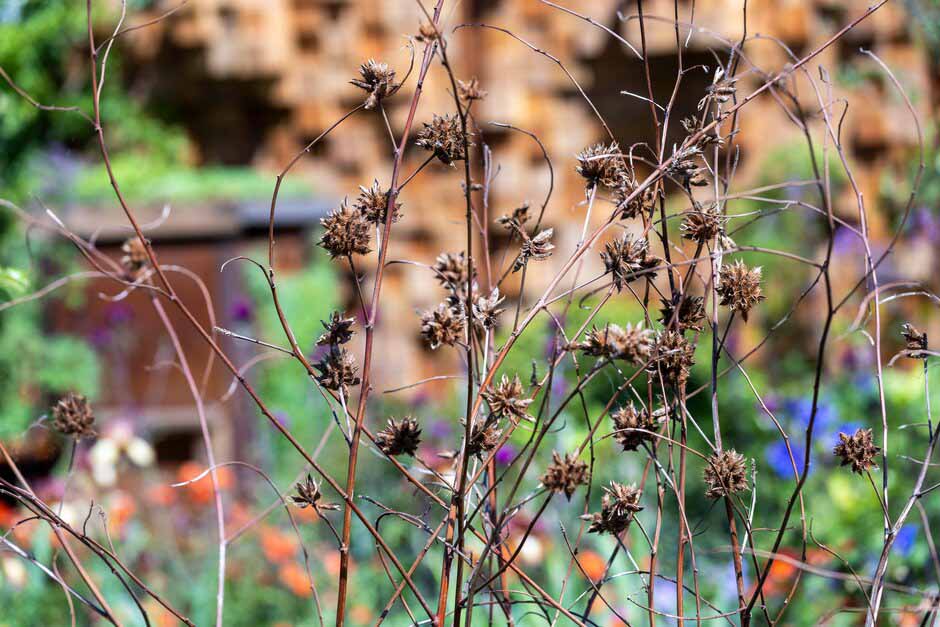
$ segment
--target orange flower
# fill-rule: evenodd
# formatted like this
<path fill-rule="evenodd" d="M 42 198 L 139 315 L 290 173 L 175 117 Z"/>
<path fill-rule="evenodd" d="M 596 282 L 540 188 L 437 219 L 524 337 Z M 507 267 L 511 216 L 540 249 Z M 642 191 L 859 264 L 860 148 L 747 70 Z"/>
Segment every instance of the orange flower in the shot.
<path fill-rule="evenodd" d="M 373 622 L 372 614 L 368 607 L 361 605 L 354 605 L 350 611 L 350 618 L 357 624 L 368 624 Z"/>
<path fill-rule="evenodd" d="M 589 550 L 585 550 L 579 555 L 578 559 L 584 572 L 592 581 L 597 582 L 604 576 L 606 569 L 606 561 L 600 555 L 593 551 Z"/>
<path fill-rule="evenodd" d="M 264 526 L 261 530 L 261 544 L 263 552 L 267 559 L 275 563 L 284 563 L 296 556 L 297 548 L 297 542 L 295 537 L 275 527 L 269 526 Z"/>
<path fill-rule="evenodd" d="M 197 503 L 208 503 L 213 497 L 213 486 L 210 472 L 200 477 L 207 469 L 196 461 L 188 461 L 181 464 L 177 472 L 177 483 L 181 483 L 194 480 L 197 476 L 201 478 L 188 485 L 190 498 Z M 231 487 L 233 480 L 232 471 L 227 467 L 216 468 L 216 475 L 220 490 L 225 490 Z"/>
<path fill-rule="evenodd" d="M 323 556 L 323 565 L 327 573 L 334 577 L 338 576 L 340 568 L 340 555 L 338 551 L 330 551 Z M 351 573 L 354 569 L 354 562 L 350 558 L 349 567 Z"/>
<path fill-rule="evenodd" d="M 162 483 L 151 486 L 147 492 L 147 500 L 153 505 L 161 507 L 166 507 L 172 505 L 176 499 L 177 489 Z"/>
<path fill-rule="evenodd" d="M 118 532 L 122 530 L 125 524 L 129 521 L 136 511 L 136 503 L 126 492 L 118 491 L 112 497 L 108 513 L 108 520 L 110 525 Z"/>
<path fill-rule="evenodd" d="M 286 563 L 280 567 L 278 576 L 280 581 L 294 594 L 301 597 L 307 597 L 311 596 L 312 592 L 310 585 L 310 581 L 306 572 L 303 568 L 293 563 Z"/>

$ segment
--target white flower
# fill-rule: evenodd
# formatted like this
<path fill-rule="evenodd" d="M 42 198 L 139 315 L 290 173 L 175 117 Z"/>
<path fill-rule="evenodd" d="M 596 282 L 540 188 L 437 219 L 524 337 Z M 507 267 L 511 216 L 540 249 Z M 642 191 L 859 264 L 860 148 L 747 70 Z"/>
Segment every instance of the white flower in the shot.
<path fill-rule="evenodd" d="M 89 454 L 93 477 L 98 484 L 104 486 L 113 486 L 117 479 L 117 469 L 123 455 L 135 466 L 144 467 L 152 465 L 155 460 L 155 452 L 150 444 L 142 438 L 134 434 L 129 424 L 124 422 L 118 422 L 109 427 L 106 433 L 101 436 L 91 448 Z"/>

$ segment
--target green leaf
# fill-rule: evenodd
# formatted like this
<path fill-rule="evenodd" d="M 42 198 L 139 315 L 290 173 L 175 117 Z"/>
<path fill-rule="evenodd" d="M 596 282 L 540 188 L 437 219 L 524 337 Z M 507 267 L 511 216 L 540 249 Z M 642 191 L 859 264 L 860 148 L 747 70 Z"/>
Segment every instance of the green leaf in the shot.
<path fill-rule="evenodd" d="M 6 298 L 15 298 L 24 294 L 29 290 L 29 280 L 24 272 L 15 268 L 0 268 L 0 290 Z"/>

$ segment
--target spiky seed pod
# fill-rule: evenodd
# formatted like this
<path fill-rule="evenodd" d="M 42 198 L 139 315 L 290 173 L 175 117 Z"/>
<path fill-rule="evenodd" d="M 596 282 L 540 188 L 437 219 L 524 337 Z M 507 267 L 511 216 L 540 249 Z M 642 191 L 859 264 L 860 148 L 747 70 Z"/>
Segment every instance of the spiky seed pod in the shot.
<path fill-rule="evenodd" d="M 624 327 L 614 324 L 608 324 L 602 329 L 592 328 L 586 335 L 584 341 L 574 345 L 573 348 L 579 349 L 589 356 L 624 360 L 635 365 L 641 365 L 648 360 L 652 346 L 652 331 L 643 327 L 641 322 L 635 326 L 629 323 Z"/>
<path fill-rule="evenodd" d="M 406 417 L 398 421 L 391 417 L 386 427 L 376 434 L 376 443 L 382 452 L 390 456 L 405 455 L 414 456 L 421 441 L 421 430 L 416 420 L 411 417 Z"/>
<path fill-rule="evenodd" d="M 73 437 L 77 440 L 86 437 L 91 437 L 95 435 L 93 427 L 95 419 L 91 406 L 84 396 L 70 392 L 56 402 L 51 409 L 53 416 L 53 427 L 59 432 L 64 435 Z"/>
<path fill-rule="evenodd" d="M 906 343 L 905 350 L 909 351 L 908 356 L 912 358 L 927 358 L 928 338 L 926 332 L 921 332 L 911 324 L 905 323 L 902 328 L 902 334 Z"/>
<path fill-rule="evenodd" d="M 711 455 L 704 469 L 704 478 L 707 488 L 705 494 L 706 498 L 715 499 L 749 489 L 748 488 L 746 469 L 746 463 L 744 457 L 733 449 L 727 449 L 718 453 Z"/>
<path fill-rule="evenodd" d="M 431 23 L 422 21 L 419 26 L 419 32 L 415 39 L 417 41 L 421 43 L 430 43 L 434 41 L 438 38 L 438 32 Z"/>
<path fill-rule="evenodd" d="M 360 186 L 360 193 L 353 206 L 356 211 L 360 212 L 367 221 L 375 225 L 382 225 L 386 223 L 389 193 L 381 188 L 377 180 L 368 188 Z M 392 217 L 392 222 L 397 222 L 401 216 L 401 204 L 396 201 L 393 206 Z"/>
<path fill-rule="evenodd" d="M 694 345 L 687 340 L 680 332 L 670 330 L 658 333 L 651 355 L 652 360 L 647 367 L 648 371 L 657 375 L 661 374 L 665 383 L 680 386 L 687 382 L 691 367 L 694 363 Z"/>
<path fill-rule="evenodd" d="M 513 210 L 512 214 L 505 214 L 497 219 L 497 223 L 507 230 L 514 231 L 523 232 L 523 226 L 530 218 L 529 212 L 531 204 L 527 201 Z"/>
<path fill-rule="evenodd" d="M 323 345 L 336 346 L 347 343 L 356 332 L 351 329 L 355 322 L 355 318 L 346 318 L 338 311 L 332 312 L 328 321 L 320 321 L 326 331 L 318 338 L 316 345 Z"/>
<path fill-rule="evenodd" d="M 638 410 L 631 401 L 629 405 L 622 407 L 610 415 L 614 428 L 614 439 L 622 446 L 624 451 L 635 451 L 645 442 L 655 440 L 654 436 L 635 429 L 640 429 L 644 431 L 655 432 L 666 417 L 666 411 L 655 411 L 651 413 L 646 409 Z"/>
<path fill-rule="evenodd" d="M 616 142 L 612 142 L 609 146 L 602 143 L 597 143 L 586 148 L 576 155 L 578 163 L 576 170 L 586 181 L 589 191 L 599 184 L 609 187 L 615 187 L 622 167 L 619 146 Z"/>
<path fill-rule="evenodd" d="M 362 79 L 354 79 L 349 82 L 369 93 L 363 108 L 369 110 L 374 109 L 382 99 L 397 90 L 399 85 L 394 82 L 396 72 L 387 64 L 371 59 L 360 65 L 359 71 Z"/>
<path fill-rule="evenodd" d="M 872 430 L 859 428 L 852 436 L 839 432 L 840 443 L 833 448 L 833 453 L 842 458 L 841 466 L 851 465 L 852 471 L 861 474 L 873 467 L 877 467 L 874 460 L 882 449 L 874 444 Z"/>
<path fill-rule="evenodd" d="M 318 372 L 317 381 L 324 387 L 331 390 L 344 390 L 360 383 L 360 379 L 357 375 L 358 369 L 353 356 L 346 349 L 333 347 L 314 367 Z"/>
<path fill-rule="evenodd" d="M 480 87 L 479 80 L 474 76 L 468 82 L 457 80 L 458 88 L 458 94 L 461 100 L 468 102 L 471 101 L 484 99 L 489 93 Z"/>
<path fill-rule="evenodd" d="M 124 241 L 121 248 L 123 255 L 120 262 L 128 278 L 135 279 L 140 275 L 142 271 L 149 263 L 149 258 L 147 254 L 145 243 L 138 237 L 133 237 Z"/>
<path fill-rule="evenodd" d="M 734 264 L 723 266 L 720 271 L 717 291 L 720 297 L 720 305 L 729 306 L 731 310 L 740 313 L 746 323 L 749 311 L 757 304 L 765 299 L 761 287 L 762 271 L 760 267 L 750 269 L 740 260 L 736 260 Z"/>
<path fill-rule="evenodd" d="M 627 284 L 639 278 L 635 273 L 655 267 L 659 263 L 659 259 L 649 254 L 649 243 L 647 239 L 639 237 L 635 237 L 630 233 L 626 233 L 621 237 L 605 244 L 605 250 L 600 253 L 607 272 L 611 274 L 614 285 L 618 291 L 622 290 Z M 652 279 L 653 273 L 649 273 L 645 275 Z"/>
<path fill-rule="evenodd" d="M 481 459 L 498 445 L 502 435 L 502 430 L 498 428 L 498 421 L 492 418 L 487 418 L 484 422 L 476 424 L 472 426 L 469 439 L 466 444 L 466 454 Z M 461 420 L 462 424 L 466 422 Z"/>
<path fill-rule="evenodd" d="M 589 484 L 590 474 L 587 463 L 579 460 L 576 453 L 567 454 L 563 457 L 556 451 L 552 452 L 552 462 L 547 468 L 541 479 L 542 484 L 549 490 L 555 493 L 564 493 L 568 501 L 579 486 Z"/>
<path fill-rule="evenodd" d="M 705 209 L 697 202 L 692 210 L 687 213 L 680 226 L 683 238 L 691 240 L 701 244 L 706 244 L 723 232 L 726 219 L 722 215 L 717 203 L 711 203 Z"/>
<path fill-rule="evenodd" d="M 464 144 L 464 139 L 459 118 L 455 115 L 449 115 L 439 116 L 435 114 L 432 118 L 431 123 L 425 123 L 424 127 L 416 135 L 416 145 L 434 153 L 439 160 L 446 165 L 451 165 L 456 161 L 466 160 L 466 155 Z"/>
<path fill-rule="evenodd" d="M 321 220 L 324 232 L 318 244 L 330 253 L 331 258 L 346 257 L 356 254 L 363 255 L 368 254 L 371 250 L 369 246 L 371 230 L 370 224 L 363 214 L 357 210 L 349 208 L 344 201 L 340 207 Z"/>
<path fill-rule="evenodd" d="M 684 145 L 674 151 L 673 159 L 667 168 L 667 173 L 671 176 L 677 179 L 687 188 L 694 186 L 708 185 L 707 171 L 696 163 L 695 159 L 703 153 L 698 146 L 692 145 Z"/>
<path fill-rule="evenodd" d="M 659 320 L 665 327 L 684 332 L 688 330 L 702 330 L 705 317 L 704 301 L 702 297 L 685 294 L 674 294 L 670 300 L 661 299 L 661 316 Z"/>
<path fill-rule="evenodd" d="M 438 255 L 432 268 L 440 284 L 453 292 L 460 291 L 466 287 L 468 280 L 468 270 L 469 266 L 467 257 L 464 251 L 456 253 L 442 253 Z M 476 270 L 474 267 L 474 279 L 476 275 Z"/>
<path fill-rule="evenodd" d="M 317 512 L 325 510 L 336 510 L 340 509 L 338 504 L 320 502 L 322 497 L 322 493 L 319 485 L 309 473 L 304 481 L 297 483 L 295 487 L 297 494 L 290 497 L 294 504 L 302 509 L 311 507 Z"/>
<path fill-rule="evenodd" d="M 554 232 L 553 228 L 549 228 L 542 231 L 533 238 L 529 238 L 524 232 L 520 231 L 523 236 L 523 240 L 519 254 L 513 266 L 513 272 L 516 272 L 525 267 L 530 260 L 543 260 L 550 257 L 555 247 L 551 242 Z"/>
<path fill-rule="evenodd" d="M 473 312 L 473 322 L 479 325 L 485 330 L 489 330 L 495 328 L 497 324 L 499 315 L 503 313 L 504 309 L 498 308 L 505 298 L 500 296 L 499 288 L 494 288 L 489 297 L 478 297 L 472 306 Z"/>
<path fill-rule="evenodd" d="M 482 397 L 488 404 L 491 415 L 500 418 L 508 418 L 515 423 L 521 420 L 534 420 L 527 413 L 528 406 L 532 403 L 533 398 L 525 398 L 522 384 L 518 375 L 514 375 L 512 379 L 503 373 L 500 381 L 495 387 L 491 387 L 482 393 Z"/>
<path fill-rule="evenodd" d="M 653 212 L 655 205 L 655 191 L 652 186 L 648 186 L 634 196 L 638 184 L 630 177 L 625 174 L 613 189 L 612 201 L 621 214 L 621 219 L 632 219 L 644 214 L 649 215 Z"/>
<path fill-rule="evenodd" d="M 639 504 L 642 493 L 635 485 L 624 485 L 612 481 L 609 487 L 604 487 L 604 495 L 602 499 L 601 511 L 582 517 L 591 521 L 588 532 L 602 534 L 607 533 L 616 535 L 626 530 L 637 512 L 644 508 Z"/>
<path fill-rule="evenodd" d="M 435 350 L 442 345 L 454 346 L 463 338 L 465 319 L 462 313 L 444 303 L 440 303 L 437 308 L 423 312 L 421 319 L 421 334 L 431 349 Z"/>

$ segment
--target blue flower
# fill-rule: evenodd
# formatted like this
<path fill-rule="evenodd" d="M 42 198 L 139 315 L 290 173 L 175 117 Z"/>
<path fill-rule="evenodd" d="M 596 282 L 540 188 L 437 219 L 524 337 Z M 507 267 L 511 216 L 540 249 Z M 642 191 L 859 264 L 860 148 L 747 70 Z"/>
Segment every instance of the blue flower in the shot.
<path fill-rule="evenodd" d="M 793 478 L 793 466 L 785 442 L 781 439 L 769 445 L 766 450 L 766 459 L 771 468 L 776 475 L 782 478 Z M 791 448 L 798 472 L 802 470 L 804 455 L 804 447 L 791 441 Z"/>
<path fill-rule="evenodd" d="M 913 524 L 907 524 L 902 526 L 897 535 L 894 546 L 896 550 L 900 555 L 905 556 L 909 555 L 915 544 L 917 533 L 917 526 Z"/>

